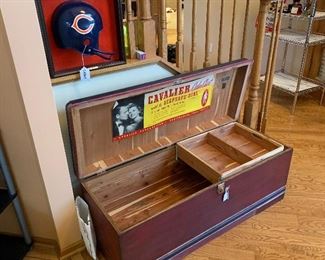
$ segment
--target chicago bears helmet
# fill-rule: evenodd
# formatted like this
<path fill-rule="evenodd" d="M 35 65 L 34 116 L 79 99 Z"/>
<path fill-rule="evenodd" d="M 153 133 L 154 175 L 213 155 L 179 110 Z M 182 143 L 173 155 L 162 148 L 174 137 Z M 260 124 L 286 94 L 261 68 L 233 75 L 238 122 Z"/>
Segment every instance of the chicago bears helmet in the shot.
<path fill-rule="evenodd" d="M 97 55 L 105 59 L 111 59 L 111 57 L 114 53 L 110 52 L 106 52 L 99 50 L 99 34 L 103 27 L 102 19 L 99 12 L 91 5 L 82 1 L 74 1 L 70 0 L 61 4 L 55 9 L 52 19 L 52 27 L 56 44 L 61 48 L 71 48 L 78 51 L 78 52 L 90 55 Z"/>

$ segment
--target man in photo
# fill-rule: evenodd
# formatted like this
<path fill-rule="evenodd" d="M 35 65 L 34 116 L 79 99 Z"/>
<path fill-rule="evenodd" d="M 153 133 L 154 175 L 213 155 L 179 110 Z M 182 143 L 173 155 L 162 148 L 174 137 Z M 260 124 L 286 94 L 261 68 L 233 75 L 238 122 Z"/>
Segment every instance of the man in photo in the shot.
<path fill-rule="evenodd" d="M 114 108 L 113 112 L 114 116 L 113 133 L 113 137 L 119 136 L 125 134 L 126 132 L 126 128 L 128 124 L 129 119 L 129 115 L 128 106 L 126 105 L 122 105 Z"/>

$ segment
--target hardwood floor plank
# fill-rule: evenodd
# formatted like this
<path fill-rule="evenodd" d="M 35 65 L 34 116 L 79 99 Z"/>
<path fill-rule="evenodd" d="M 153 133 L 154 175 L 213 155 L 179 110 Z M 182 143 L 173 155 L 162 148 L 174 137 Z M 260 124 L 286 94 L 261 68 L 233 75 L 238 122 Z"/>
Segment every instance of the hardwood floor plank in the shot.
<path fill-rule="evenodd" d="M 238 259 L 239 254 L 240 256 L 240 260 L 256 260 L 254 251 L 229 248 L 224 247 L 212 244 L 209 244 L 203 248 L 202 249 L 199 254 L 193 253 L 190 258 L 189 256 L 187 259 L 199 260 L 210 259 L 224 260 L 227 259 Z"/>

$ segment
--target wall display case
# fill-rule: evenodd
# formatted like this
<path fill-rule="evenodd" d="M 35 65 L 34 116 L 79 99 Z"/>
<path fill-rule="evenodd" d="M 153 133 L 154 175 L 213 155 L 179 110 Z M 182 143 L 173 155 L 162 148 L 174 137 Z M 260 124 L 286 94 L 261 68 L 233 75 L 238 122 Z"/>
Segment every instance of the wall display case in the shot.
<path fill-rule="evenodd" d="M 307 5 L 297 4 L 301 1 L 295 1 L 297 6 L 295 7 L 293 3 L 290 9 L 282 13 L 283 18 L 288 20 L 288 27 L 281 29 L 279 41 L 285 44 L 281 70 L 275 73 L 273 81 L 273 86 L 279 90 L 294 96 L 294 99 L 291 112 L 294 113 L 298 97 L 299 96 L 317 90 L 322 90 L 322 93 L 320 102 L 322 105 L 325 89 L 325 82 L 315 79 L 314 80 L 303 76 L 309 47 L 319 45 L 325 44 L 325 35 L 322 34 L 312 33 L 312 26 L 314 21 L 325 20 L 325 11 L 316 11 L 317 0 L 305 1 L 306 2 L 311 2 Z M 302 52 L 301 65 L 298 73 L 296 76 L 285 71 L 286 64 L 290 62 L 287 56 L 289 46 L 297 46 L 302 48 L 303 54 Z M 307 23 L 307 31 L 299 31 L 292 29 L 294 23 L 303 23 L 303 22 Z M 265 36 L 271 37 L 272 32 L 267 32 Z M 265 80 L 265 76 L 261 77 L 262 82 Z"/>
<path fill-rule="evenodd" d="M 166 259 L 182 256 L 213 237 L 222 233 L 244 220 L 258 213 L 283 198 L 292 154 L 292 149 L 236 122 L 239 117 L 252 62 L 248 60 L 241 60 L 223 65 L 211 67 L 194 72 L 180 75 L 122 90 L 70 102 L 67 106 L 67 114 L 76 174 L 81 181 L 83 196 L 89 205 L 101 253 L 108 259 Z M 114 138 L 113 129 L 117 117 L 114 111 L 116 103 L 126 104 L 125 100 L 134 100 L 136 96 L 137 100 L 143 98 L 142 115 L 143 125 L 137 131 Z M 132 114 L 129 110 L 124 123 L 126 127 L 134 122 Z"/>
<path fill-rule="evenodd" d="M 86 67 L 91 70 L 111 66 L 119 65 L 125 63 L 125 57 L 124 42 L 122 24 L 122 13 L 120 0 L 109 0 L 97 1 L 93 0 L 85 1 L 43 0 L 35 0 L 48 63 L 49 71 L 52 78 L 63 76 L 78 72 L 82 67 Z"/>

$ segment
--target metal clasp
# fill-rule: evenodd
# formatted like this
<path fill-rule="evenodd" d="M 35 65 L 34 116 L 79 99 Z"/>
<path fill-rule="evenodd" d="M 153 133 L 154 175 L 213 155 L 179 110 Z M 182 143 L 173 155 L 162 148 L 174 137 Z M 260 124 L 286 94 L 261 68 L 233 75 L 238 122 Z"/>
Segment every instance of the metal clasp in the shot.
<path fill-rule="evenodd" d="M 223 194 L 225 190 L 225 183 L 224 182 L 219 184 L 218 183 L 217 190 L 218 194 Z"/>
<path fill-rule="evenodd" d="M 223 197 L 223 202 L 225 202 L 230 199 L 230 186 L 227 186 L 225 189 L 225 191 Z"/>
<path fill-rule="evenodd" d="M 217 190 L 218 194 L 223 194 L 222 201 L 225 202 L 228 200 L 229 200 L 230 196 L 230 186 L 228 186 L 226 187 L 224 182 L 219 184 L 218 183 Z"/>

